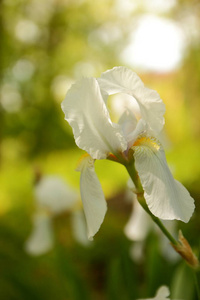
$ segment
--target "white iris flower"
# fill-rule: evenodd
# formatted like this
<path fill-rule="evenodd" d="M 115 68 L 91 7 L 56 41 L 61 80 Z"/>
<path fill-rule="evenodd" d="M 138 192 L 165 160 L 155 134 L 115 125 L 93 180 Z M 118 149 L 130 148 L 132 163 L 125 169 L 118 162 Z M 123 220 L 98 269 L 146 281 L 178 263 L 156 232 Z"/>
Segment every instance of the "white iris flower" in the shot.
<path fill-rule="evenodd" d="M 86 217 L 88 233 L 88 238 L 92 239 L 103 221 L 107 208 L 102 189 L 94 169 L 94 163 L 95 159 L 112 159 L 124 164 L 134 162 L 144 191 L 144 197 L 151 213 L 160 218 L 170 220 L 175 219 L 188 222 L 194 210 L 194 202 L 183 185 L 174 179 L 168 167 L 163 149 L 157 138 L 157 136 L 162 129 L 164 124 L 164 119 L 165 107 L 157 92 L 146 87 L 136 73 L 124 67 L 116 67 L 102 74 L 100 78 L 84 78 L 73 84 L 67 94 L 65 99 L 62 104 L 62 108 L 65 114 L 65 118 L 72 127 L 76 145 L 88 153 L 80 162 L 78 169 L 81 173 L 80 186 L 84 210 Z M 137 101 L 140 111 L 140 118 L 133 110 L 128 108 L 122 114 L 117 124 L 112 122 L 106 105 L 108 96 L 119 93 L 127 95 L 134 101 Z"/>

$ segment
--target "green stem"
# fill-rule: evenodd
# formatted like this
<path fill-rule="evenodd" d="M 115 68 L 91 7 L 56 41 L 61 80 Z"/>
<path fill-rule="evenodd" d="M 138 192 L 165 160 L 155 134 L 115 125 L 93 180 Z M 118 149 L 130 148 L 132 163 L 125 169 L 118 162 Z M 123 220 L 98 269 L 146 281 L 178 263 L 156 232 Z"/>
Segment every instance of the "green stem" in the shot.
<path fill-rule="evenodd" d="M 134 161 L 131 163 L 127 163 L 125 166 L 129 174 L 129 175 L 133 182 L 137 191 L 137 193 L 139 193 L 143 194 L 144 191 L 143 190 L 140 180 L 134 165 Z"/>
<path fill-rule="evenodd" d="M 152 219 L 157 225 L 168 239 L 172 244 L 177 245 L 178 245 L 178 243 L 169 232 L 160 220 L 160 219 L 154 216 L 150 211 L 146 204 L 146 202 L 143 195 L 138 195 L 138 197 L 137 197 L 140 204 L 150 216 Z"/>

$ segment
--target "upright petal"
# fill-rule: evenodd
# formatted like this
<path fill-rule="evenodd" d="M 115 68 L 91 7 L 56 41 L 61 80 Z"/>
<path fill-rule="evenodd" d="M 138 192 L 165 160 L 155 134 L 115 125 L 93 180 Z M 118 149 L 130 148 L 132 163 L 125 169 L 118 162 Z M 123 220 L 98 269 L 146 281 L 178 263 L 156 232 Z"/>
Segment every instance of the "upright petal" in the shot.
<path fill-rule="evenodd" d="M 149 126 L 154 132 L 159 133 L 163 127 L 164 123 L 164 119 L 163 116 L 165 112 L 165 106 L 160 98 L 159 94 L 155 91 L 145 87 L 143 83 L 137 74 L 128 69 L 124 67 L 116 67 L 103 73 L 98 80 L 100 87 L 105 95 L 106 91 L 108 95 L 119 93 L 125 93 L 130 95 L 134 97 L 138 103 L 141 111 L 141 115 L 143 119 L 147 122 Z"/>
<path fill-rule="evenodd" d="M 127 141 L 129 142 L 128 137 L 135 129 L 137 125 L 137 119 L 136 119 L 134 114 L 130 110 L 126 109 L 119 119 L 118 124 L 120 124 L 124 135 L 125 136 Z"/>
<path fill-rule="evenodd" d="M 114 68 L 103 73 L 102 74 L 98 81 L 101 89 L 109 95 L 115 94 L 118 93 L 123 93 L 131 95 L 133 91 L 144 87 L 144 85 L 140 78 L 136 73 L 125 67 L 115 67 Z"/>
<path fill-rule="evenodd" d="M 147 123 L 142 119 L 141 118 L 138 122 L 136 127 L 134 131 L 130 133 L 127 137 L 127 141 L 129 142 L 129 146 L 132 146 L 138 137 L 140 135 L 145 133 L 146 131 L 147 133 L 147 127 L 148 129 Z"/>
<path fill-rule="evenodd" d="M 83 204 L 83 207 L 86 219 L 87 226 L 87 230 L 88 238 L 92 241 L 93 237 L 99 229 L 104 219 L 105 214 L 107 210 L 107 206 L 101 186 L 94 169 L 94 161 L 89 155 L 85 155 L 81 160 L 78 166 L 77 171 L 81 171 L 80 184 L 81 196 Z"/>
<path fill-rule="evenodd" d="M 118 124 L 120 124 L 124 135 L 126 139 L 128 144 L 127 151 L 130 149 L 138 137 L 140 135 L 147 131 L 148 127 L 146 122 L 142 119 L 140 119 L 137 123 L 137 121 L 134 116 L 130 110 L 126 110 L 122 115 L 118 122 Z"/>
<path fill-rule="evenodd" d="M 174 179 L 168 167 L 166 160 L 164 151 L 158 141 L 152 138 L 148 137 L 140 137 L 136 142 L 134 147 L 135 167 L 139 174 L 140 179 L 144 190 L 144 196 L 146 200 L 148 206 L 151 212 L 156 216 L 162 219 L 166 219 L 171 220 L 175 219 L 185 221 L 183 222 L 188 222 L 193 213 L 194 209 L 194 201 L 191 197 L 188 192 L 182 184 Z"/>
<path fill-rule="evenodd" d="M 66 119 L 72 127 L 76 143 L 80 148 L 86 151 L 95 159 L 102 159 L 107 157 L 110 152 L 124 151 L 127 147 L 126 141 L 122 134 L 119 126 L 112 124 L 111 120 L 100 90 L 97 80 L 93 78 L 84 78 L 73 85 L 67 94 L 65 99 L 62 104 L 62 108 L 65 114 Z"/>

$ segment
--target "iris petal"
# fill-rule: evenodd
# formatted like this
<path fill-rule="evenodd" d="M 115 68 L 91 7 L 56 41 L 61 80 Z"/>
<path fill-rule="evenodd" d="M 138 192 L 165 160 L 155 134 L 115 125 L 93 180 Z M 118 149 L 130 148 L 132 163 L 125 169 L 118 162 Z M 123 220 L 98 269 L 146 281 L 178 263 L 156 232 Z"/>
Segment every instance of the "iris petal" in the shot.
<path fill-rule="evenodd" d="M 159 94 L 155 91 L 145 87 L 143 83 L 137 74 L 130 70 L 124 67 L 116 67 L 103 73 L 98 80 L 101 89 L 103 93 L 110 95 L 118 93 L 125 93 L 130 95 L 134 97 L 138 103 L 141 111 L 141 116 L 148 124 L 150 129 L 157 133 L 159 133 L 162 129 L 164 124 L 164 120 L 163 116 L 165 112 L 165 106 L 160 98 Z"/>
<path fill-rule="evenodd" d="M 110 152 L 115 153 L 119 151 L 124 151 L 127 147 L 127 143 L 121 132 L 120 126 L 111 122 L 110 117 L 101 93 L 97 80 L 93 78 L 84 78 L 73 85 L 68 92 L 66 97 L 62 104 L 62 108 L 65 114 L 66 119 L 72 127 L 76 143 L 80 148 L 86 151 L 95 159 L 103 159 L 107 157 Z"/>
<path fill-rule="evenodd" d="M 94 160 L 87 154 L 80 162 L 77 171 L 81 171 L 80 184 L 81 196 L 83 204 L 83 207 L 86 219 L 87 226 L 87 230 L 88 238 L 92 241 L 93 237 L 99 229 L 104 219 L 105 214 L 107 210 L 107 206 L 101 186 L 97 176 L 94 169 Z"/>
<path fill-rule="evenodd" d="M 144 196 L 146 200 L 148 206 L 151 212 L 156 216 L 162 219 L 171 220 L 175 219 L 185 221 L 183 222 L 188 222 L 193 213 L 194 209 L 194 201 L 185 188 L 182 184 L 174 179 L 168 167 L 166 160 L 164 151 L 161 145 L 154 139 L 143 137 L 138 139 L 133 148 L 134 150 L 135 166 L 139 174 L 140 178 L 144 191 Z"/>

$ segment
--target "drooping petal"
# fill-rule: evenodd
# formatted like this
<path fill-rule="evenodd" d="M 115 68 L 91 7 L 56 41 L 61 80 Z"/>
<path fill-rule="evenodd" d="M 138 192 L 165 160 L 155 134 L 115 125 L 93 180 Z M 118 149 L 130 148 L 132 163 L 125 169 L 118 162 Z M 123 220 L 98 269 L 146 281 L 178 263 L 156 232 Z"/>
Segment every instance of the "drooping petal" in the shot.
<path fill-rule="evenodd" d="M 70 188 L 61 177 L 57 176 L 45 176 L 40 179 L 40 180 L 35 187 L 34 191 L 35 193 L 35 198 L 37 202 L 38 207 L 42 209 L 46 209 L 53 214 L 57 214 L 67 210 L 71 210 L 78 200 L 78 196 L 75 192 L 75 191 Z"/>
<path fill-rule="evenodd" d="M 193 213 L 194 209 L 194 201 L 185 188 L 182 184 L 174 179 L 168 167 L 166 160 L 164 151 L 162 147 L 157 140 L 149 137 L 142 137 L 137 140 L 133 149 L 134 149 L 135 167 L 139 174 L 140 179 L 144 190 L 144 196 L 146 200 L 148 206 L 151 212 L 156 216 L 162 219 L 166 219 L 171 220 L 175 219 L 185 221 L 183 222 L 188 222 Z"/>
<path fill-rule="evenodd" d="M 159 133 L 162 129 L 164 124 L 164 120 L 163 116 L 165 112 L 165 106 L 160 98 L 159 94 L 155 91 L 145 87 L 143 83 L 136 73 L 124 67 L 116 67 L 103 73 L 98 80 L 101 90 L 109 95 L 117 93 L 125 93 L 130 95 L 134 97 L 138 103 L 141 111 L 141 117 L 146 121 L 149 126 L 154 132 Z"/>
<path fill-rule="evenodd" d="M 46 214 L 42 213 L 38 213 L 34 215 L 33 222 L 33 229 L 31 234 L 27 240 L 25 244 L 25 249 L 29 254 L 34 255 L 41 255 L 47 252 L 52 248 L 53 244 L 53 237 L 52 230 L 51 217 Z"/>
<path fill-rule="evenodd" d="M 82 158 L 76 171 L 81 171 L 80 184 L 81 196 L 83 204 L 83 207 L 86 219 L 87 227 L 87 231 L 88 237 L 91 241 L 94 235 L 96 234 L 100 227 L 104 219 L 105 214 L 107 210 L 107 206 L 101 186 L 97 176 L 94 169 L 94 161 L 88 154 Z"/>
<path fill-rule="evenodd" d="M 84 78 L 73 85 L 67 94 L 65 99 L 62 104 L 62 108 L 65 114 L 65 118 L 72 127 L 76 143 L 79 147 L 87 152 L 95 159 L 102 159 L 107 157 L 110 152 L 124 151 L 127 147 L 126 141 L 122 135 L 120 127 L 115 125 L 111 122 L 110 117 L 101 93 L 97 80 L 93 78 Z"/>

